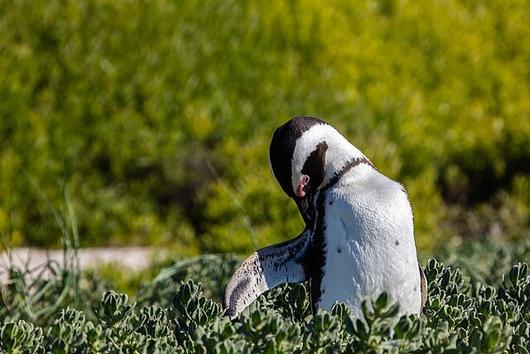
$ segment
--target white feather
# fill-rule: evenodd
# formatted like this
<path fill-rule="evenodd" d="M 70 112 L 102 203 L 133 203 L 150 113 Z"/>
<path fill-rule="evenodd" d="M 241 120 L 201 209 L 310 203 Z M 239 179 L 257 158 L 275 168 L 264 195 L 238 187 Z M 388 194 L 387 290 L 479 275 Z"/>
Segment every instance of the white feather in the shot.
<path fill-rule="evenodd" d="M 340 170 L 343 166 L 353 158 L 367 158 L 362 152 L 346 140 L 336 129 L 329 125 L 325 124 L 317 124 L 302 134 L 296 143 L 293 155 L 291 166 L 293 190 L 295 190 L 301 176 L 301 171 L 307 158 L 320 142 L 325 141 L 328 146 L 326 153 L 324 170 L 325 174 L 323 181 L 321 185 L 325 185 L 334 175 L 336 171 Z"/>
<path fill-rule="evenodd" d="M 329 310 L 335 302 L 346 302 L 357 317 L 361 317 L 361 301 L 367 297 L 376 295 L 386 290 L 394 300 L 399 302 L 401 314 L 419 313 L 421 308 L 420 279 L 413 230 L 413 218 L 411 206 L 402 186 L 381 174 L 367 164 L 360 164 L 342 176 L 338 183 L 326 193 L 325 218 L 325 263 L 321 288 L 322 296 L 318 307 Z"/>

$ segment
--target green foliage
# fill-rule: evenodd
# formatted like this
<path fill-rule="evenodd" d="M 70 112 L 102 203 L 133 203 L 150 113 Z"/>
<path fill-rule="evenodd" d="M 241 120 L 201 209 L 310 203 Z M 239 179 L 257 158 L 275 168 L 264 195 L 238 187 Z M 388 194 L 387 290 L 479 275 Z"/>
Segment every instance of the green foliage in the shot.
<path fill-rule="evenodd" d="M 295 206 L 283 195 L 268 169 L 267 147 L 274 128 L 293 115 L 316 115 L 330 121 L 370 157 L 382 172 L 401 181 L 407 187 L 415 210 L 418 242 L 422 249 L 431 250 L 449 235 L 504 234 L 518 238 L 528 227 L 529 203 L 530 119 L 528 60 L 530 49 L 529 2 L 513 0 L 400 1 L 396 0 L 349 1 L 173 1 L 52 0 L 38 3 L 26 0 L 1 2 L 0 15 L 0 231 L 13 244 L 58 246 L 61 229 L 51 218 L 43 198 L 55 208 L 61 210 L 62 184 L 69 193 L 79 221 L 80 245 L 174 243 L 182 254 L 225 251 L 242 252 L 291 237 L 302 228 Z M 473 227 L 477 215 L 490 221 L 480 228 Z"/>
<path fill-rule="evenodd" d="M 445 266 L 435 259 L 428 261 L 425 271 L 428 282 L 429 297 L 422 316 L 412 315 L 397 318 L 398 306 L 384 293 L 364 302 L 362 308 L 364 319 L 354 318 L 345 304 L 336 304 L 330 312 L 319 311 L 311 315 L 307 284 L 283 285 L 264 294 L 235 320 L 231 321 L 224 313 L 219 302 L 224 286 L 238 261 L 232 256 L 205 256 L 181 260 L 161 271 L 157 277 L 142 287 L 133 301 L 127 295 L 93 285 L 101 280 L 79 277 L 82 281 L 76 286 L 81 301 L 76 303 L 73 297 L 68 298 L 54 285 L 60 282 L 67 270 L 32 284 L 27 277 L 13 279 L 1 289 L 3 294 L 10 298 L 24 292 L 33 305 L 49 309 L 38 316 L 29 316 L 28 303 L 0 303 L 0 353 L 203 353 L 409 353 L 529 353 L 530 329 L 530 272 L 528 263 L 518 263 L 508 268 L 505 274 L 498 274 L 490 284 L 472 280 L 465 270 Z M 498 254 L 492 258 L 516 261 L 521 254 L 504 256 Z M 203 280 L 204 287 L 188 278 Z M 53 306 L 54 299 L 60 306 Z"/>
<path fill-rule="evenodd" d="M 373 160 L 382 172 L 403 182 L 414 206 L 418 246 L 428 252 L 456 234 L 440 257 L 459 268 L 448 268 L 433 259 L 426 264 L 430 295 L 423 316 L 396 317 L 396 307 L 384 293 L 363 305 L 364 322 L 353 317 L 342 303 L 329 312 L 311 313 L 306 285 L 282 286 L 259 298 L 240 318 L 232 322 L 223 314 L 219 301 L 228 278 L 239 259 L 233 256 L 204 256 L 179 260 L 163 269 L 154 279 L 147 275 L 131 281 L 139 286 L 133 298 L 118 292 L 96 271 L 80 273 L 69 250 L 65 268 L 51 262 L 37 269 L 7 268 L 8 281 L 0 286 L 0 353 L 86 353 L 249 352 L 282 353 L 301 352 L 530 353 L 530 276 L 528 271 L 530 207 L 530 113 L 528 59 L 530 55 L 530 2 L 513 0 L 374 1 L 173 1 L 52 0 L 40 3 L 24 0 L 0 4 L 0 243 L 10 245 L 64 246 L 66 250 L 80 245 L 173 244 L 179 255 L 224 251 L 243 252 L 297 235 L 303 225 L 295 206 L 283 195 L 268 169 L 267 148 L 273 129 L 293 115 L 315 115 L 330 121 Z M 519 241 L 511 246 L 502 242 L 507 239 Z"/>

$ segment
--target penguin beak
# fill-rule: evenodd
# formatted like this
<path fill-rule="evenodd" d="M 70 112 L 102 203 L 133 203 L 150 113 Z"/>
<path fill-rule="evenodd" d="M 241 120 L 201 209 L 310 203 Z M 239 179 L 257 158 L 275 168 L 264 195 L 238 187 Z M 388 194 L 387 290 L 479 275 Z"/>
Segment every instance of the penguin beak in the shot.
<path fill-rule="evenodd" d="M 299 181 L 295 190 L 295 195 L 294 199 L 303 218 L 306 226 L 311 227 L 312 222 L 313 218 L 311 204 L 312 206 L 312 196 L 310 191 L 308 191 L 310 178 L 306 175 L 302 175 Z"/>
<path fill-rule="evenodd" d="M 311 207 L 312 203 L 312 195 L 310 194 L 306 194 L 305 197 L 299 198 L 295 198 L 295 201 L 306 225 L 308 227 L 312 227 L 312 223 L 314 218 L 313 213 L 313 211 Z"/>

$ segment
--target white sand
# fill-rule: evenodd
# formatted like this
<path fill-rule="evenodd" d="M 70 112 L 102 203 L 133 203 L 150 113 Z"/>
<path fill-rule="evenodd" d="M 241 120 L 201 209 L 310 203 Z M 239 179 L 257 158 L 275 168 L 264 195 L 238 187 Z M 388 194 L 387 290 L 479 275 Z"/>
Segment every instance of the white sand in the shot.
<path fill-rule="evenodd" d="M 118 264 L 122 268 L 126 268 L 131 271 L 138 271 L 144 269 L 150 264 L 150 260 L 157 256 L 157 250 L 146 247 L 126 247 L 124 248 L 86 248 L 78 250 L 78 260 L 80 268 L 83 269 L 94 267 L 109 263 Z M 61 265 L 64 265 L 64 255 L 62 250 L 47 250 L 28 248 L 15 248 L 10 250 L 9 254 L 5 252 L 0 253 L 0 283 L 6 280 L 5 270 L 7 265 L 11 264 L 29 269 L 35 269 L 51 260 L 55 261 Z"/>

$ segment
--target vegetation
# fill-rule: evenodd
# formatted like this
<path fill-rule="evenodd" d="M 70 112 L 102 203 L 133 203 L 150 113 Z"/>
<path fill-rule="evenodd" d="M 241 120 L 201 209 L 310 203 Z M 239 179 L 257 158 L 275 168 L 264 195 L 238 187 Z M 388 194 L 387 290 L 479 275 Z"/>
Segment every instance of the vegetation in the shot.
<path fill-rule="evenodd" d="M 518 238 L 528 235 L 530 190 L 530 75 L 527 67 L 530 56 L 530 2 L 514 0 L 393 1 L 253 1 L 110 1 L 104 0 L 36 2 L 25 0 L 0 2 L 0 232 L 11 245 L 58 246 L 61 232 L 49 210 L 61 208 L 65 190 L 77 215 L 80 245 L 175 244 L 180 255 L 223 251 L 242 252 L 291 237 L 299 232 L 302 223 L 294 205 L 283 195 L 269 171 L 267 154 L 268 142 L 275 128 L 293 115 L 315 115 L 330 121 L 373 160 L 382 172 L 401 181 L 407 187 L 415 210 L 418 241 L 422 250 L 429 253 L 450 236 L 478 237 L 484 235 Z"/>
<path fill-rule="evenodd" d="M 237 319 L 231 322 L 223 312 L 219 300 L 229 276 L 238 262 L 237 258 L 229 256 L 204 256 L 178 261 L 161 271 L 157 277 L 140 287 L 133 301 L 124 294 L 106 290 L 109 286 L 95 276 L 76 272 L 74 265 L 60 269 L 51 264 L 47 267 L 54 275 L 48 278 L 34 277 L 29 270 L 10 268 L 10 281 L 1 287 L 0 311 L 0 353 L 180 353 L 327 353 L 334 352 L 357 353 L 428 353 L 530 353 L 530 272 L 527 264 L 517 260 L 530 258 L 530 242 L 516 245 L 482 248 L 481 256 L 471 260 L 477 265 L 473 272 L 445 266 L 433 259 L 428 262 L 425 271 L 428 279 L 429 297 L 423 316 L 396 317 L 397 308 L 385 294 L 366 301 L 363 310 L 366 321 L 353 318 L 344 304 L 337 305 L 330 311 L 311 315 L 306 284 L 279 287 L 264 295 Z M 464 258 L 467 246 L 450 251 Z M 203 286 L 194 282 L 190 278 L 202 282 Z"/>
<path fill-rule="evenodd" d="M 282 1 L 192 0 L 120 1 L 96 0 L 0 1 L 0 243 L 6 251 L 15 246 L 65 247 L 66 266 L 50 263 L 35 269 L 1 267 L 8 280 L 0 285 L 0 353 L 79 353 L 252 352 L 279 353 L 302 352 L 530 353 L 530 243 L 530 2 L 517 0 L 392 0 Z M 310 313 L 306 285 L 283 286 L 264 295 L 238 319 L 230 322 L 219 304 L 223 289 L 239 258 L 231 255 L 206 255 L 184 258 L 202 253 L 241 253 L 297 235 L 303 223 L 294 204 L 283 194 L 270 173 L 267 155 L 269 140 L 275 128 L 294 115 L 313 115 L 329 121 L 370 157 L 379 170 L 406 185 L 414 209 L 417 242 L 422 256 L 437 256 L 425 263 L 430 295 L 423 316 L 396 317 L 396 307 L 385 294 L 366 301 L 364 309 L 365 322 L 352 317 L 341 303 L 330 312 Z M 79 271 L 75 253 L 79 246 L 172 245 L 181 259 L 170 265 L 159 264 L 139 275 L 124 275 L 117 270 Z"/>

